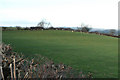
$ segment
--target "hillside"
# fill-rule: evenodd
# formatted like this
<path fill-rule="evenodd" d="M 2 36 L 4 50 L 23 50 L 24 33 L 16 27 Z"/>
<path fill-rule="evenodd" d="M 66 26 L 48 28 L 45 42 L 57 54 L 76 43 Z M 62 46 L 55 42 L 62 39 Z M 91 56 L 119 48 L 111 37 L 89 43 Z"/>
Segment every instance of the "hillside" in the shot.
<path fill-rule="evenodd" d="M 51 59 L 57 63 L 63 62 L 64 64 L 69 65 L 76 69 L 81 70 L 85 72 L 92 72 L 94 75 L 94 77 L 108 77 L 106 78 L 113 77 L 117 77 L 118 67 L 118 39 L 113 37 L 106 36 L 93 34 L 82 33 L 78 32 L 65 31 L 47 30 L 43 30 L 45 31 L 3 31 L 3 42 L 5 42 L 7 44 L 11 44 L 13 47 L 14 51 L 23 53 L 27 56 L 35 54 L 40 54 L 49 58 L 50 59 Z"/>

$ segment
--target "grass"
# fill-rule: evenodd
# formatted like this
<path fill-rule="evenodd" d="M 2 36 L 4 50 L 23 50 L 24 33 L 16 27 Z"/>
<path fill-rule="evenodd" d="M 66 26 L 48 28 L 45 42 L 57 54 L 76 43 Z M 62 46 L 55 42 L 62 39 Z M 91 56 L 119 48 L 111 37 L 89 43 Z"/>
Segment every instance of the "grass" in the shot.
<path fill-rule="evenodd" d="M 82 70 L 84 72 L 92 72 L 95 78 L 117 78 L 118 76 L 118 39 L 112 37 L 93 34 L 82 33 L 78 32 L 64 31 L 46 30 L 42 31 L 3 31 L 3 42 L 10 44 L 13 46 L 14 51 L 24 53 L 24 55 L 29 56 L 29 55 L 40 54 L 49 58 L 50 59 L 51 59 L 57 63 L 59 63 L 61 62 L 67 65 L 69 65 L 76 69 L 80 71 Z"/>

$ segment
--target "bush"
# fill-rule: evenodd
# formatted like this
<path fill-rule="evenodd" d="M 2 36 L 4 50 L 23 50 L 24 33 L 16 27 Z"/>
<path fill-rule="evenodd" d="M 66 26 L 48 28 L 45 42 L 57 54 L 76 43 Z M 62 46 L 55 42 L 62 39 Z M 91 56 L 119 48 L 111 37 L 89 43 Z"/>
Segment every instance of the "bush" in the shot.
<path fill-rule="evenodd" d="M 0 74 L 3 74 L 2 78 L 11 78 L 9 79 L 14 78 L 24 78 L 28 79 L 33 78 L 53 78 L 57 79 L 66 78 L 91 78 L 92 74 L 90 73 L 87 75 L 85 75 L 81 72 L 76 74 L 76 71 L 71 68 L 73 67 L 67 66 L 65 65 L 61 63 L 62 64 L 56 64 L 51 60 L 49 60 L 49 59 L 39 55 L 34 55 L 34 59 L 33 57 L 32 59 L 24 57 L 24 55 L 16 53 L 17 52 L 13 52 L 11 46 L 9 45 L 2 44 L 0 47 L 0 52 L 1 52 L 3 56 L 2 67 L 3 73 Z"/>

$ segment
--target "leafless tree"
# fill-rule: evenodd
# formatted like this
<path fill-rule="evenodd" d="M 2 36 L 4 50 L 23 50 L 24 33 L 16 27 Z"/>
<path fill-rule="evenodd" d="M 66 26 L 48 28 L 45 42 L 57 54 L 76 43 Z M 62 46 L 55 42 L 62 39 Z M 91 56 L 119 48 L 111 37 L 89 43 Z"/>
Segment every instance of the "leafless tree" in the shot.
<path fill-rule="evenodd" d="M 114 29 L 110 29 L 110 33 L 111 35 L 115 35 L 116 30 Z"/>
<path fill-rule="evenodd" d="M 84 25 L 81 29 L 82 32 L 89 32 L 89 30 L 92 29 L 87 26 L 89 25 Z"/>
<path fill-rule="evenodd" d="M 44 29 L 46 22 L 43 20 L 37 24 L 37 27 L 43 27 Z"/>
<path fill-rule="evenodd" d="M 37 25 L 37 27 L 40 27 L 47 28 L 52 26 L 51 23 L 46 21 L 47 20 L 44 20 L 40 21 Z"/>

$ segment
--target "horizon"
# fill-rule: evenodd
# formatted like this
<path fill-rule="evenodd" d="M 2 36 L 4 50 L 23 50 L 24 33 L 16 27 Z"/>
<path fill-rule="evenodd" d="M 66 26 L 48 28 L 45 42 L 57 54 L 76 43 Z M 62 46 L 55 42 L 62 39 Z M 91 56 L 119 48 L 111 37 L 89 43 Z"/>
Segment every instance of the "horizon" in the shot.
<path fill-rule="evenodd" d="M 110 28 L 106 29 L 108 28 L 99 28 L 89 27 L 87 27 L 92 29 L 90 30 L 109 30 L 113 29 L 117 31 L 120 31 L 120 29 L 116 29 L 112 28 L 108 29 Z M 53 26 L 51 27 L 58 28 L 69 28 L 74 29 L 81 28 L 83 27 L 73 27 L 61 26 L 57 27 Z M 15 27 L 19 27 L 24 28 L 29 27 L 27 28 L 34 27 L 38 27 L 36 26 L 25 26 L 27 27 L 23 26 L 0 26 L 1 27 L 13 27 L 11 28 Z M 46 27 L 44 28 L 48 28 L 50 27 Z"/>
<path fill-rule="evenodd" d="M 118 9 L 118 0 L 105 0 L 107 1 L 101 0 L 97 1 L 93 0 L 89 1 L 90 0 L 83 0 L 85 1 L 79 0 L 59 0 L 61 1 L 55 0 L 46 0 L 42 1 L 36 0 L 33 1 L 33 0 L 12 0 L 11 1 L 7 0 L 1 0 L 0 3 L 0 10 L 1 8 L 0 15 L 0 26 L 36 26 L 38 22 L 39 22 L 43 19 L 45 19 L 52 24 L 53 27 L 57 26 L 58 27 L 80 27 L 83 22 L 85 24 L 92 28 L 107 29 L 116 29 L 118 30 Z"/>

